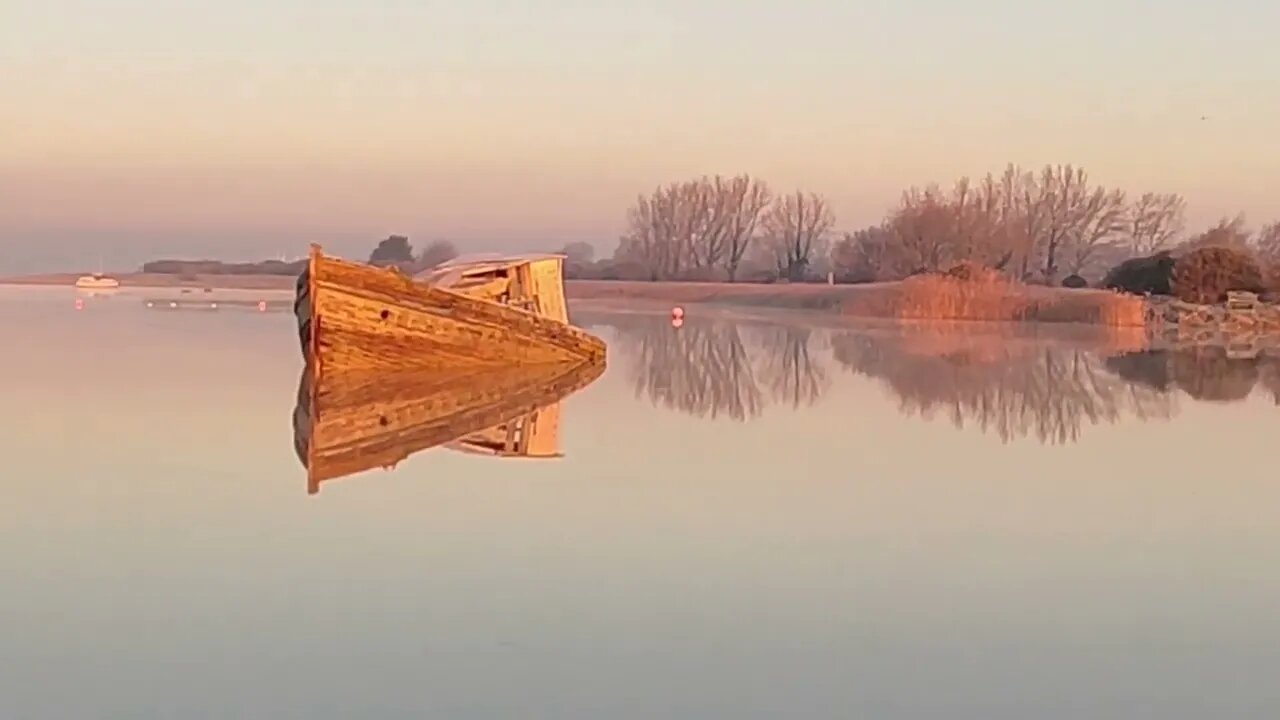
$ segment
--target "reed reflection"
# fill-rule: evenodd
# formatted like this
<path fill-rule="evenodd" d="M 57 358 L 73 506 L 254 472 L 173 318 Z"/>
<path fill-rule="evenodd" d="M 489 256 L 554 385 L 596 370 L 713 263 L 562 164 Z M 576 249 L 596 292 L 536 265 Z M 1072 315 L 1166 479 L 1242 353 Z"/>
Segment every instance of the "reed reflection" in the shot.
<path fill-rule="evenodd" d="M 309 367 L 301 375 L 293 418 L 295 452 L 307 470 L 308 494 L 318 493 L 321 483 L 379 467 L 389 470 L 410 455 L 439 446 L 472 453 L 506 457 L 559 457 L 559 402 L 593 382 L 604 371 L 604 362 L 521 366 L 485 370 L 472 367 L 392 374 L 377 372 L 326 372 L 316 386 Z"/>
<path fill-rule="evenodd" d="M 1134 384 L 1106 371 L 1102 358 L 1110 349 L 1106 344 L 1077 339 L 1054 341 L 997 334 L 974 334 L 945 329 L 918 328 L 900 333 L 841 333 L 832 340 L 834 359 L 855 374 L 880 380 L 897 396 L 902 413 L 930 418 L 943 412 L 958 429 L 971 424 L 1006 441 L 1030 437 L 1048 445 L 1076 442 L 1086 426 L 1117 422 L 1127 416 L 1142 420 L 1167 419 L 1176 413 L 1175 397 L 1149 385 Z"/>

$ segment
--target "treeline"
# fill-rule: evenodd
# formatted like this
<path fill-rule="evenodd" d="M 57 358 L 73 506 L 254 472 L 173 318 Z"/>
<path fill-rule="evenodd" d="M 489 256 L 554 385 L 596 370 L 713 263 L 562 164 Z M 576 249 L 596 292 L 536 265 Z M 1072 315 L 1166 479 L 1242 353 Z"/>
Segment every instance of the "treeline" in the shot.
<path fill-rule="evenodd" d="M 296 276 L 304 270 L 307 264 L 306 259 L 290 262 L 278 260 L 269 260 L 258 262 L 230 263 L 213 260 L 159 260 L 143 263 L 142 272 L 147 273 L 173 275 L 267 275 Z"/>
<path fill-rule="evenodd" d="M 960 263 L 978 263 L 1023 282 L 1045 284 L 1096 282 L 1121 261 L 1167 251 L 1176 255 L 1192 247 L 1226 244 L 1252 254 L 1266 264 L 1280 264 L 1280 223 L 1269 224 L 1256 234 L 1248 231 L 1242 218 L 1227 220 L 1200 232 L 1186 233 L 1186 201 L 1178 194 L 1151 192 L 1136 194 L 1095 183 L 1084 169 L 1068 165 L 1048 165 L 1036 172 L 1010 164 L 1002 172 L 977 179 L 961 178 L 947 188 L 934 184 L 907 189 L 878 225 L 836 234 L 836 219 L 825 196 L 799 190 L 778 194 L 764 181 L 747 175 L 703 177 L 666 185 L 638 198 L 627 214 L 627 228 L 611 258 L 571 265 L 571 276 L 630 280 L 824 281 L 830 273 L 836 281 L 852 283 L 898 280 L 915 274 L 946 271 Z"/>
<path fill-rule="evenodd" d="M 304 259 L 294 261 L 268 260 L 257 262 L 226 262 L 214 260 L 178 260 L 164 259 L 144 263 L 141 271 L 145 273 L 194 276 L 199 275 L 266 275 L 297 276 L 305 270 L 308 261 Z M 392 235 L 378 243 L 369 258 L 368 263 L 383 267 L 396 266 L 407 272 L 413 273 L 457 257 L 457 248 L 449 241 L 435 241 L 429 244 L 420 252 L 416 252 L 406 236 Z"/>

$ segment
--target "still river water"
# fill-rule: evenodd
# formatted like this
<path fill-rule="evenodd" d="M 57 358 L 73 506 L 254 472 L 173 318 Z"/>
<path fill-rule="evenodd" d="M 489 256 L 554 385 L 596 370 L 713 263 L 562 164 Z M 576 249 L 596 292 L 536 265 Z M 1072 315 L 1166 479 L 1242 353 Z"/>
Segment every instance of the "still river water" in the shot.
<path fill-rule="evenodd" d="M 491 459 L 438 448 L 412 455 L 393 470 L 346 476 L 309 495 L 290 429 L 301 361 L 290 313 L 156 311 L 131 291 L 74 305 L 72 290 L 0 288 L 2 510 L 0 514 L 0 718 L 1090 718 L 1267 718 L 1280 716 L 1280 476 L 1276 472 L 1280 363 L 1205 355 L 1134 354 L 1131 342 L 1086 331 L 1043 338 L 992 330 L 836 329 L 691 317 L 679 331 L 654 315 L 577 312 L 574 318 L 610 343 L 609 370 L 561 405 L 560 460 Z"/>

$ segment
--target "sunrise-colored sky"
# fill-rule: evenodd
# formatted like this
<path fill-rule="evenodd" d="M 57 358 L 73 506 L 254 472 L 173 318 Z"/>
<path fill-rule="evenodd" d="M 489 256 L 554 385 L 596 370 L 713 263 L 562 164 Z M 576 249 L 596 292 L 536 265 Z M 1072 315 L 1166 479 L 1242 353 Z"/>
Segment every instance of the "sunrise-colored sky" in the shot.
<path fill-rule="evenodd" d="M 574 239 L 611 251 L 632 198 L 656 184 L 697 174 L 751 172 L 782 188 L 804 187 L 830 196 L 843 230 L 876 222 L 904 186 L 999 170 L 1005 164 L 1080 163 L 1100 182 L 1129 190 L 1182 192 L 1197 225 L 1243 210 L 1253 225 L 1280 218 L 1280 48 L 1274 41 L 1280 6 L 1275 0 L 1080 0 L 729 1 L 433 0 L 5 0 L 0 6 L 0 274 L 103 262 L 122 269 L 158 255 L 251 258 L 299 253 L 313 240 L 336 252 L 360 254 L 391 232 L 421 243 L 442 237 L 477 250 L 552 249 Z"/>

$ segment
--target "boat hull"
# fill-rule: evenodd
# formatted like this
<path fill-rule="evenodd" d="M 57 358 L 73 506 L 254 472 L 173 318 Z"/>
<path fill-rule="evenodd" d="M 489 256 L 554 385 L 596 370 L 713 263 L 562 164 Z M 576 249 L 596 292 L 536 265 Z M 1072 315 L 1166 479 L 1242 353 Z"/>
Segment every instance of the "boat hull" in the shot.
<path fill-rule="evenodd" d="M 307 272 L 299 278 L 295 305 L 300 341 L 306 361 L 316 364 L 318 372 L 378 370 L 393 371 L 437 368 L 480 367 L 595 361 L 605 359 L 605 344 L 597 337 L 552 317 L 461 292 L 417 282 L 394 269 L 385 269 L 326 256 L 313 245 Z"/>

